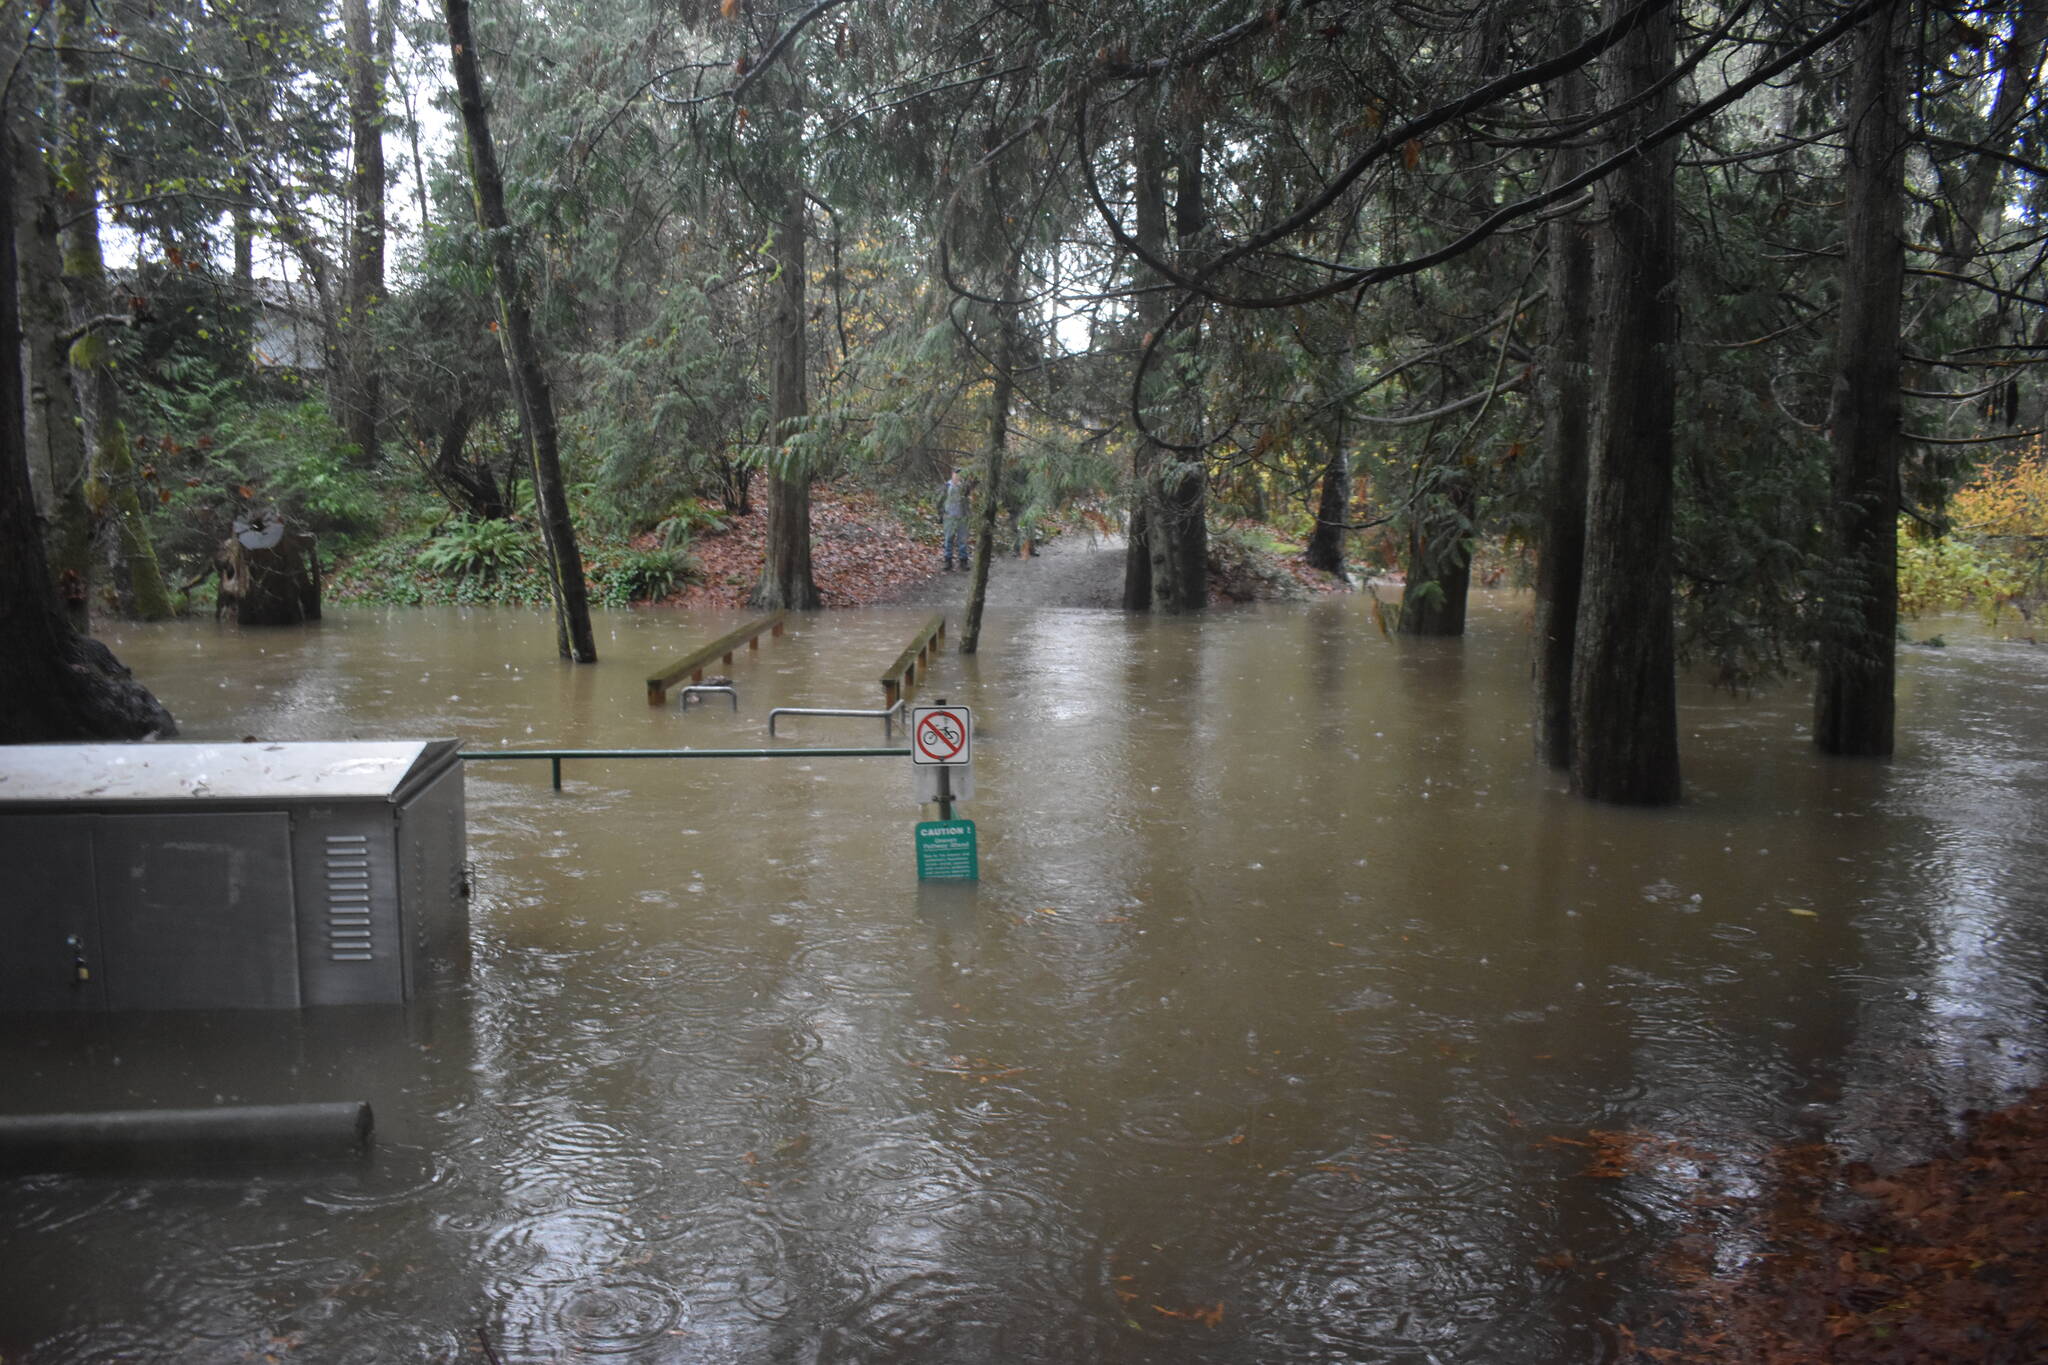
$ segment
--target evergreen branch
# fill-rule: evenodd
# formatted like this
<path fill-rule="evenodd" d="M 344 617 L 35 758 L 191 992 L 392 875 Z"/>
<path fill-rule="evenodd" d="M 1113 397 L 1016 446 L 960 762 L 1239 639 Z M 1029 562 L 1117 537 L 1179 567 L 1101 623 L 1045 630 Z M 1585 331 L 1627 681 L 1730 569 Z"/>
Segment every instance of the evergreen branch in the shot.
<path fill-rule="evenodd" d="M 2027 159 L 2007 151 L 1980 143 L 1971 143 L 1924 133 L 1919 140 L 1926 146 L 1943 148 L 1967 156 L 1979 156 L 1989 158 L 2038 177 L 2048 178 L 2048 165 Z"/>
<path fill-rule="evenodd" d="M 1237 261 L 1307 229 L 1377 162 L 1442 126 L 1515 94 L 1580 68 L 1613 47 L 1650 16 L 1670 6 L 1676 0 L 1644 0 L 1590 38 L 1559 55 L 1501 76 L 1382 133 L 1319 191 L 1287 217 L 1218 256 L 1196 276 L 1186 276 L 1141 249 L 1105 204 L 1088 158 L 1084 135 L 1081 162 L 1090 195 L 1118 243 L 1171 282 L 1233 306 L 1276 306 L 1231 300 L 1206 287 L 1204 282 Z M 1347 283 L 1299 299 L 1305 302 L 1345 290 Z M 1874 9 L 1879 0 L 1866 0 L 1863 8 Z M 1555 191 L 1541 203 L 1565 197 Z"/>
<path fill-rule="evenodd" d="M 1815 34 L 1714 97 L 1676 117 L 1586 171 L 1547 190 L 1500 208 L 1456 239 L 1434 251 L 1387 265 L 1354 268 L 1326 283 L 1285 296 L 1247 297 L 1222 293 L 1207 282 L 1225 266 L 1308 225 L 1350 182 L 1332 186 L 1290 217 L 1221 256 L 1196 276 L 1186 275 L 1140 249 L 1106 204 L 1085 155 L 1081 162 L 1091 198 L 1117 242 L 1160 275 L 1188 292 L 1234 308 L 1261 309 L 1296 307 L 1356 288 L 1365 288 L 1426 270 L 1469 251 L 1514 221 L 1578 193 L 1740 99 L 1775 76 L 1837 40 L 1892 0 L 1861 0 Z M 1483 91 L 1501 90 L 1504 85 L 1540 71 L 1540 80 L 1573 68 L 1568 62 L 1596 44 L 1619 42 L 1625 23 L 1670 0 L 1644 0 L 1644 4 L 1566 55 L 1493 81 Z M 1362 175 L 1367 159 L 1382 156 L 1400 143 L 1389 139 L 1407 133 L 1404 142 L 1434 129 L 1469 107 L 1480 91 L 1405 123 L 1396 133 L 1380 139 L 1346 170 Z"/>
<path fill-rule="evenodd" d="M 802 30 L 824 14 L 848 0 L 820 0 L 817 4 L 793 21 L 771 45 L 758 61 L 750 66 L 737 85 L 723 93 L 737 102 L 766 69 L 772 66 Z"/>
<path fill-rule="evenodd" d="M 130 313 L 103 314 L 85 320 L 60 335 L 58 339 L 62 348 L 67 350 L 83 337 L 92 332 L 112 330 L 116 328 L 135 329 L 140 327 L 144 319 L 140 314 Z"/>
<path fill-rule="evenodd" d="M 1100 69 L 1105 76 L 1121 80 L 1146 80 L 1206 63 L 1251 38 L 1278 29 L 1298 6 L 1287 0 L 1260 10 L 1257 14 L 1196 44 L 1183 52 L 1166 54 L 1135 62 L 1106 50 L 1100 54 Z"/>
<path fill-rule="evenodd" d="M 2048 298 L 2033 296 L 2000 287 L 1987 281 L 1977 279 L 1955 272 L 1929 267 L 1908 267 L 1906 274 L 1941 279 L 1968 286 L 2007 301 L 2048 308 Z"/>
<path fill-rule="evenodd" d="M 1810 327 L 1833 314 L 1834 310 L 1832 306 L 1757 337 L 1741 341 L 1727 342 L 1699 341 L 1685 343 L 1709 350 L 1740 350 L 1762 345 L 1799 330 Z"/>
<path fill-rule="evenodd" d="M 750 64 L 738 83 L 725 89 L 682 100 L 664 100 L 671 105 L 693 106 L 721 99 L 737 101 L 767 69 L 773 65 L 803 28 L 847 0 L 820 0 L 813 7 L 798 18 L 778 36 L 759 60 Z M 585 144 L 585 156 L 605 137 L 632 106 L 651 89 L 679 72 L 688 70 L 705 71 L 717 64 L 702 61 L 683 63 L 655 72 L 631 91 Z"/>
<path fill-rule="evenodd" d="M 1497 379 L 1486 388 L 1426 411 L 1390 416 L 1352 413 L 1352 420 L 1378 426 L 1401 427 L 1424 425 L 1490 403 L 1495 396 L 1523 389 L 1533 376 L 1533 368 L 1526 368 L 1513 378 L 1502 381 Z"/>
<path fill-rule="evenodd" d="M 1903 439 L 1926 444 L 1950 446 L 1961 446 L 2006 443 L 2028 440 L 2041 436 L 2048 428 L 2037 428 L 2031 430 L 1975 437 L 1936 437 L 1907 432 L 1899 433 Z"/>

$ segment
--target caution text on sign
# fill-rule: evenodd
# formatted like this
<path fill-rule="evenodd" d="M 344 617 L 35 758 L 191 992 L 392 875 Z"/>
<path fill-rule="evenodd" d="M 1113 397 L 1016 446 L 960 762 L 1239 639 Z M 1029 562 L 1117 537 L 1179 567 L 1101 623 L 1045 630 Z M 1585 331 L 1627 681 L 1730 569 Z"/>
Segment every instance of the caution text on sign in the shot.
<path fill-rule="evenodd" d="M 970 708 L 962 706 L 914 707 L 911 712 L 911 754 L 914 765 L 965 766 L 971 762 L 972 717 Z"/>

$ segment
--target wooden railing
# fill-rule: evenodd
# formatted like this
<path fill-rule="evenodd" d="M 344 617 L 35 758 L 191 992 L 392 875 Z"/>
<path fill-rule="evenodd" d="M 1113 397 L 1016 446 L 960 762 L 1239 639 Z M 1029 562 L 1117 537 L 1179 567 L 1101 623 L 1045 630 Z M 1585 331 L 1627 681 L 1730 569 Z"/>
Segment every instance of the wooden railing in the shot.
<path fill-rule="evenodd" d="M 922 671 L 927 671 L 930 654 L 944 638 L 946 626 L 945 615 L 939 614 L 930 619 L 880 679 L 884 697 L 884 705 L 891 708 L 914 692 Z"/>
<path fill-rule="evenodd" d="M 753 620 L 683 657 L 647 680 L 648 703 L 657 706 L 665 703 L 667 692 L 686 676 L 693 682 L 701 682 L 707 665 L 716 658 L 729 665 L 741 645 L 757 650 L 759 638 L 764 632 L 776 637 L 783 633 L 786 613 L 779 610 Z"/>

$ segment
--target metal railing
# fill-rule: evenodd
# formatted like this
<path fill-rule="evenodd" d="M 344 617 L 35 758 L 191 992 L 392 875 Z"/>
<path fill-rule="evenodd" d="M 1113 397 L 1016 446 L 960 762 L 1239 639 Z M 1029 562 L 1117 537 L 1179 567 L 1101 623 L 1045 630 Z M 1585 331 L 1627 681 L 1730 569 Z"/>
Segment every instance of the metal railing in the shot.
<path fill-rule="evenodd" d="M 712 694 L 725 694 L 731 699 L 733 711 L 737 711 L 737 688 L 728 684 L 689 684 L 675 690 L 681 699 L 682 707 L 686 712 L 692 699 L 702 699 Z"/>
<path fill-rule="evenodd" d="M 883 721 L 886 739 L 893 738 L 893 723 L 903 709 L 904 701 L 900 699 L 884 709 L 819 708 L 781 707 L 771 709 L 768 718 L 768 733 L 772 738 L 776 733 L 776 720 L 782 716 L 836 717 L 872 719 L 878 718 Z"/>
<path fill-rule="evenodd" d="M 547 749 L 465 750 L 458 754 L 464 761 L 549 761 L 552 766 L 552 785 L 556 791 L 562 788 L 562 763 L 567 760 L 728 759 L 828 758 L 857 757 L 909 757 L 908 747 L 876 747 L 872 748 L 708 749 Z"/>

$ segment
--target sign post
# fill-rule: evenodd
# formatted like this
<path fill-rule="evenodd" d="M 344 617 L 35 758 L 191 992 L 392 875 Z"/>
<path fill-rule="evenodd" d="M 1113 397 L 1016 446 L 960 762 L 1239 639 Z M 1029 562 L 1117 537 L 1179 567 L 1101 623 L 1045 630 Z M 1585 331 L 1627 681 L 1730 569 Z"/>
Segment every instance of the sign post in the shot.
<path fill-rule="evenodd" d="M 940 820 L 920 822 L 915 830 L 919 878 L 978 880 L 978 852 L 973 821 L 953 818 L 953 802 L 972 798 L 972 712 L 965 706 L 949 706 L 942 697 L 933 706 L 913 708 L 910 715 L 911 756 L 919 801 L 935 800 L 940 808 Z"/>

